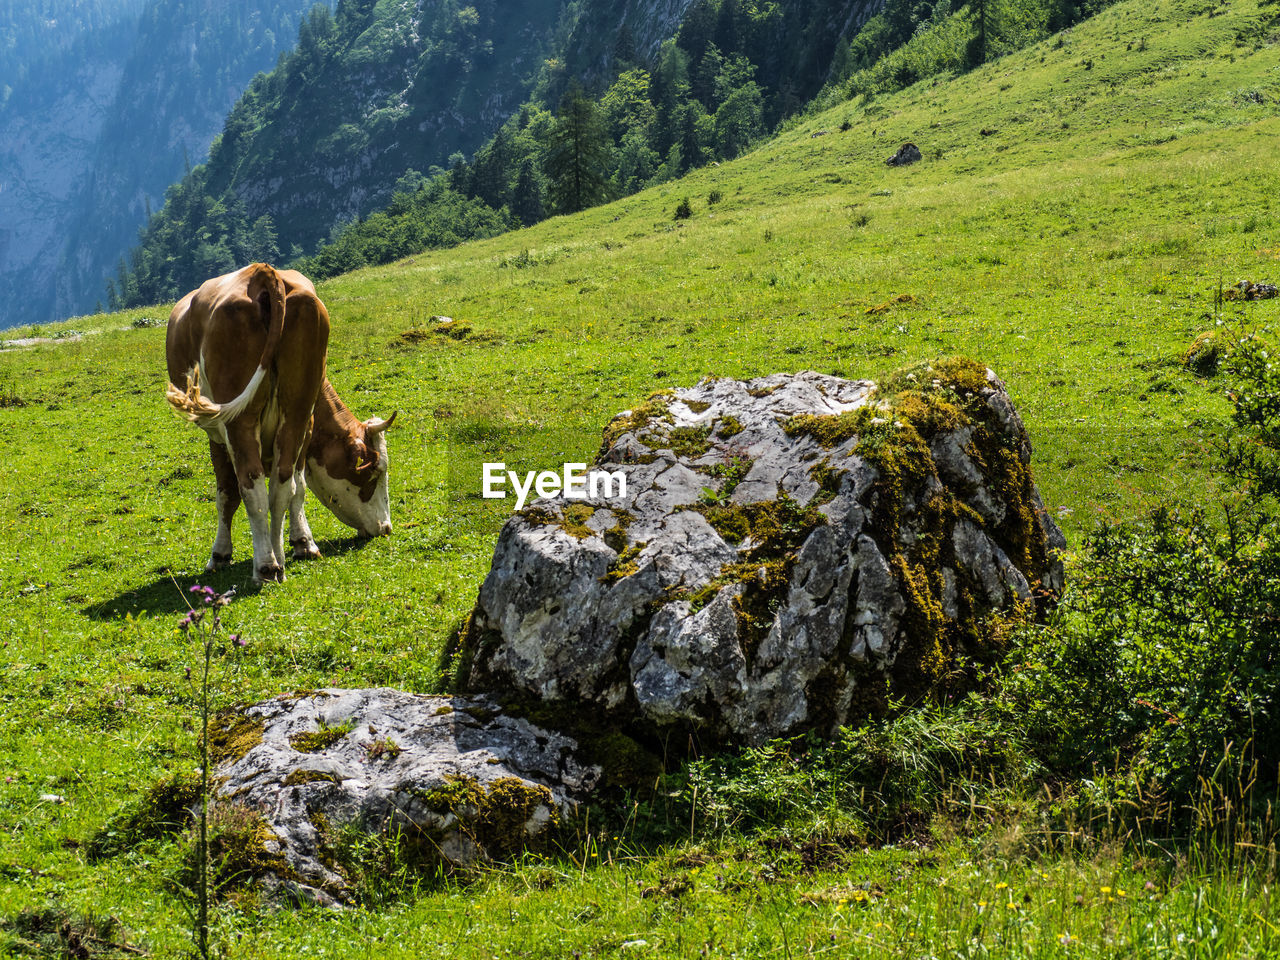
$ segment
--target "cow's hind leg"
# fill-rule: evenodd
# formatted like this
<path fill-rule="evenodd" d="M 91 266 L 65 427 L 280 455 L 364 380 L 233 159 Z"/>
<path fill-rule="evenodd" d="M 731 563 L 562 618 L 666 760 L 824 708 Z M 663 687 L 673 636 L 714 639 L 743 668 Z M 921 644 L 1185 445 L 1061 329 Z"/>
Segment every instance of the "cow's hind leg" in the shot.
<path fill-rule="evenodd" d="M 306 488 L 305 477 L 301 465 L 295 468 L 293 477 L 294 487 L 294 495 L 289 505 L 290 523 L 290 543 L 294 560 L 307 559 L 317 559 L 321 557 L 321 553 L 314 539 L 304 512 Z"/>
<path fill-rule="evenodd" d="M 234 466 L 226 447 L 210 438 L 210 452 L 217 485 L 217 507 L 218 515 L 217 530 L 206 572 L 211 572 L 229 564 L 232 558 L 233 548 L 231 530 L 233 518 L 241 503 L 241 496 Z"/>
<path fill-rule="evenodd" d="M 259 447 L 255 419 L 246 417 L 235 421 L 227 427 L 227 432 L 231 457 L 234 464 L 238 486 L 250 524 L 253 542 L 253 580 L 259 582 L 266 580 L 283 580 L 284 573 L 280 555 L 275 554 L 270 513 L 270 503 L 266 478 Z"/>

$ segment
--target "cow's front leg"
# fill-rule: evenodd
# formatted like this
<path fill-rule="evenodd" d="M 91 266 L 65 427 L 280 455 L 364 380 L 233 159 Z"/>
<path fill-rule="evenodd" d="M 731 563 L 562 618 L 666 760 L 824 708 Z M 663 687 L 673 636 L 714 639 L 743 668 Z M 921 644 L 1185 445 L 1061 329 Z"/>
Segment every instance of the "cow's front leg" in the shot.
<path fill-rule="evenodd" d="M 267 481 L 253 424 L 246 424 L 247 417 L 228 426 L 228 437 L 231 456 L 234 463 L 239 490 L 249 520 L 253 544 L 253 580 L 258 583 L 267 580 L 279 581 L 284 579 L 282 553 L 277 555 L 274 548 Z"/>
<path fill-rule="evenodd" d="M 215 474 L 217 489 L 217 529 L 210 558 L 206 565 L 205 572 L 212 572 L 229 564 L 232 558 L 233 548 L 231 530 L 233 518 L 241 503 L 241 496 L 235 469 L 226 447 L 210 438 L 210 452 Z"/>
<path fill-rule="evenodd" d="M 311 418 L 308 404 L 306 411 L 292 410 L 285 413 L 276 435 L 275 457 L 276 471 L 272 493 L 272 528 L 279 557 L 284 557 L 283 533 L 284 519 L 287 510 L 289 521 L 290 544 L 295 560 L 319 557 L 319 551 L 313 539 L 303 511 L 306 487 L 303 471 Z"/>
<path fill-rule="evenodd" d="M 305 477 L 302 469 L 296 469 L 293 476 L 294 492 L 289 505 L 290 525 L 290 542 L 294 560 L 321 558 L 321 553 L 314 539 L 304 512 L 306 489 Z"/>

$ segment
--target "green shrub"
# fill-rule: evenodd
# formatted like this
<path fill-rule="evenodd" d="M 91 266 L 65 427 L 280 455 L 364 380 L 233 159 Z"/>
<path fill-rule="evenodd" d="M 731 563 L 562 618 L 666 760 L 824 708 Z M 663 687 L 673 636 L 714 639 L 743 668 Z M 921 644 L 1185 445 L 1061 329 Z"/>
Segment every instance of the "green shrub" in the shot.
<path fill-rule="evenodd" d="M 1003 687 L 1011 705 L 1027 719 L 1035 748 L 1051 768 L 1078 773 L 1098 764 L 1129 764 L 1176 797 L 1190 799 L 1226 770 L 1256 769 L 1258 787 L 1275 786 L 1280 762 L 1280 519 L 1273 496 L 1280 491 L 1280 371 L 1273 370 L 1265 340 L 1253 335 L 1239 339 L 1225 361 L 1234 405 L 1232 431 L 1221 449 L 1223 470 L 1237 490 L 1220 505 L 1223 521 L 1215 525 L 1205 510 L 1161 506 L 1140 523 L 1102 525 L 1088 541 L 1061 607 L 1049 626 L 1024 633 Z"/>

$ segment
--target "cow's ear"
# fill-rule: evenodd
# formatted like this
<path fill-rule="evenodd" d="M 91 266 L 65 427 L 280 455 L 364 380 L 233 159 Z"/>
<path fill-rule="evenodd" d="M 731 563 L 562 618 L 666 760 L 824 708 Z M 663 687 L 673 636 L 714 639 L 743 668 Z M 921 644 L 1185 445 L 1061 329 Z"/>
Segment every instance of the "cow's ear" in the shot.
<path fill-rule="evenodd" d="M 359 465 L 363 462 L 366 456 L 366 445 L 358 439 L 353 438 L 349 438 L 345 446 L 345 456 L 348 467 L 352 469 L 358 469 Z"/>

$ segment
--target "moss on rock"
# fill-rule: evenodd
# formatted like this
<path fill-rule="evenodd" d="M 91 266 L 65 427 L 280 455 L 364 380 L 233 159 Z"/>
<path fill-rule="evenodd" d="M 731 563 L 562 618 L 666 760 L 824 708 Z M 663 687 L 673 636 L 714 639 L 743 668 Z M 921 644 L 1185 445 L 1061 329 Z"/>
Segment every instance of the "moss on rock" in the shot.
<path fill-rule="evenodd" d="M 215 895 L 221 897 L 245 887 L 253 881 L 270 874 L 282 880 L 298 880 L 297 876 L 284 855 L 282 842 L 259 813 L 240 804 L 221 803 L 211 807 L 209 819 L 208 857 L 212 867 L 211 886 Z M 199 859 L 199 842 L 193 838 L 184 859 L 182 871 L 184 884 L 192 890 Z"/>
<path fill-rule="evenodd" d="M 703 456 L 711 449 L 710 426 L 689 426 L 674 428 L 667 435 L 666 444 L 677 456 L 690 460 L 695 460 Z"/>
<path fill-rule="evenodd" d="M 817 526 L 825 522 L 825 518 L 813 503 L 803 507 L 785 494 L 781 494 L 774 500 L 743 504 L 733 503 L 700 504 L 689 508 L 701 512 L 711 526 L 728 542 L 737 545 L 749 540 L 751 544 L 746 559 L 757 560 L 781 557 L 794 552 Z"/>
<path fill-rule="evenodd" d="M 1036 584 L 1047 562 L 1048 545 L 1037 511 L 1031 470 L 986 398 L 991 387 L 985 367 L 965 358 L 952 358 L 899 371 L 876 389 L 877 416 L 868 420 L 853 452 L 879 471 L 870 502 L 873 511 L 872 534 L 900 584 L 906 608 L 902 618 L 903 645 L 898 651 L 890 674 L 894 696 L 911 698 L 957 691 L 964 685 L 963 658 L 990 659 L 999 643 L 997 633 L 988 628 L 985 604 L 954 552 L 954 528 L 962 519 L 989 533 L 1031 584 Z M 982 476 L 984 485 L 1005 505 L 1003 520 L 993 529 L 939 479 L 929 444 L 935 437 L 967 428 L 972 432 L 964 451 Z M 950 619 L 942 609 L 949 575 L 957 615 Z M 902 535 L 909 521 L 913 536 Z M 866 408 L 852 413 L 867 416 Z"/>
<path fill-rule="evenodd" d="M 289 737 L 290 745 L 297 751 L 307 753 L 314 753 L 323 751 L 344 738 L 351 732 L 352 728 L 350 724 L 342 724 L 332 727 L 322 723 L 317 730 L 294 734 Z"/>
<path fill-rule="evenodd" d="M 1201 332 L 1193 341 L 1183 355 L 1182 364 L 1184 368 L 1199 377 L 1212 377 L 1216 375 L 1222 362 L 1230 352 L 1227 340 L 1216 330 Z"/>
<path fill-rule="evenodd" d="M 509 856 L 545 839 L 549 829 L 558 825 L 559 819 L 555 803 L 549 788 L 513 777 L 500 778 L 485 784 L 469 777 L 456 777 L 440 787 L 422 793 L 419 798 L 431 809 L 452 814 L 457 820 L 459 829 L 491 857 Z M 546 826 L 535 835 L 530 833 L 529 825 L 537 817 L 540 810 L 546 810 Z"/>
<path fill-rule="evenodd" d="M 587 525 L 589 520 L 594 516 L 595 508 L 587 504 L 575 503 L 564 507 L 560 525 L 564 531 L 580 541 L 597 534 Z"/>
<path fill-rule="evenodd" d="M 601 583 L 613 583 L 632 575 L 640 570 L 637 559 L 643 548 L 639 545 L 635 545 L 624 550 L 610 563 L 605 574 L 599 578 Z"/>
<path fill-rule="evenodd" d="M 605 544 L 617 553 L 622 553 L 627 549 L 629 541 L 628 530 L 634 518 L 624 510 L 616 507 L 610 509 L 614 516 L 615 524 L 604 532 L 603 537 Z"/>
<path fill-rule="evenodd" d="M 653 393 L 643 402 L 629 411 L 614 418 L 605 428 L 602 435 L 602 453 L 626 433 L 638 431 L 652 420 L 671 420 L 669 405 L 675 391 L 668 389 L 664 389 Z"/>
<path fill-rule="evenodd" d="M 221 711 L 210 719 L 208 734 L 208 750 L 211 763 L 215 765 L 238 761 L 262 741 L 263 725 L 261 720 L 247 715 L 234 708 Z"/>
<path fill-rule="evenodd" d="M 719 419 L 716 426 L 716 432 L 720 439 L 725 440 L 729 439 L 741 433 L 744 427 L 740 420 L 736 417 L 732 415 L 726 415 Z"/>

